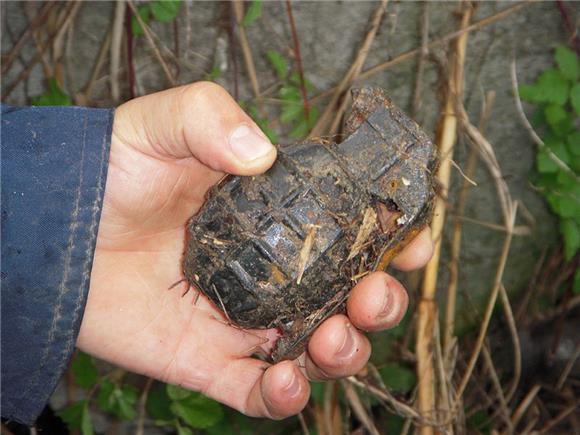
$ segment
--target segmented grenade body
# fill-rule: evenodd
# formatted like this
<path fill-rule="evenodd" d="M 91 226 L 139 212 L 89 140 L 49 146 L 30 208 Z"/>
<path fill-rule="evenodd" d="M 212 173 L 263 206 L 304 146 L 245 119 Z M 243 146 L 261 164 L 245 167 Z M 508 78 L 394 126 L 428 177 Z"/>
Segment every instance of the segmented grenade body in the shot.
<path fill-rule="evenodd" d="M 271 169 L 263 175 L 252 177 L 229 177 L 213 190 L 202 210 L 190 220 L 188 231 L 188 244 L 183 263 L 183 271 L 189 283 L 200 288 L 233 323 L 245 328 L 280 328 L 283 334 L 271 356 L 274 361 L 296 357 L 303 349 L 310 334 L 319 323 L 340 308 L 357 278 L 374 269 L 384 267 L 391 257 L 429 221 L 434 192 L 432 175 L 437 163 L 436 152 L 428 137 L 416 125 L 389 101 L 381 90 L 365 88 L 356 95 L 352 114 L 347 125 L 353 132 L 339 145 L 317 142 L 296 144 L 280 148 L 277 161 Z"/>

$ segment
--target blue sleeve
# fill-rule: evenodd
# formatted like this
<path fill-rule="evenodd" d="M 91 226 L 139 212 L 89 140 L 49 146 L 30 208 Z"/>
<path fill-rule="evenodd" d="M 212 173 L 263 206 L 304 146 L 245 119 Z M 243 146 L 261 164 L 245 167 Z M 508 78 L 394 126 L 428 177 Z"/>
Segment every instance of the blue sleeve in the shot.
<path fill-rule="evenodd" d="M 2 416 L 27 424 L 32 424 L 49 399 L 73 352 L 86 301 L 106 178 L 114 110 L 68 107 L 46 107 L 14 108 L 2 106 L 1 131 L 1 279 L 1 384 Z"/>

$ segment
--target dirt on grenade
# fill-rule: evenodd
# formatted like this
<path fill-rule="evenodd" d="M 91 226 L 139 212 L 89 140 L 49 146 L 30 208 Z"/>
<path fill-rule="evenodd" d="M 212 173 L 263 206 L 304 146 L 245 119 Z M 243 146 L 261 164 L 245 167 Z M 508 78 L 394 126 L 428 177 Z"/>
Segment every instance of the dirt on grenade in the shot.
<path fill-rule="evenodd" d="M 282 334 L 270 356 L 272 362 L 295 358 L 303 352 L 313 331 L 326 318 L 343 309 L 351 288 L 369 272 L 385 269 L 390 261 L 431 219 L 435 192 L 434 176 L 438 163 L 437 152 L 431 141 L 418 125 L 395 106 L 380 87 L 354 90 L 352 111 L 346 122 L 347 138 L 339 144 L 316 140 L 280 147 L 276 163 L 265 174 L 251 177 L 229 176 L 211 191 L 202 209 L 188 222 L 188 240 L 183 262 L 183 272 L 189 284 L 200 289 L 233 323 L 243 328 L 279 328 Z"/>

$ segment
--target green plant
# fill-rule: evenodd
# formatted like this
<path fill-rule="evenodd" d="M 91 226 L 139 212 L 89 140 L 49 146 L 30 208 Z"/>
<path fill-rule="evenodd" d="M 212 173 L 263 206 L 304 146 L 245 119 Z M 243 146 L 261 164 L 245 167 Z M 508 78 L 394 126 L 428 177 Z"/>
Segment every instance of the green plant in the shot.
<path fill-rule="evenodd" d="M 521 86 L 519 90 L 520 96 L 523 100 L 536 104 L 537 108 L 533 120 L 534 126 L 539 129 L 545 146 L 539 149 L 536 158 L 537 173 L 534 179 L 535 184 L 546 199 L 551 209 L 559 218 L 560 231 L 564 241 L 564 253 L 567 260 L 572 259 L 580 249 L 580 125 L 579 121 L 580 109 L 580 60 L 574 52 L 560 45 L 555 52 L 555 67 L 545 70 L 533 84 Z M 580 275 L 577 271 L 575 278 L 575 291 L 580 293 Z"/>
<path fill-rule="evenodd" d="M 32 105 L 37 106 L 68 106 L 72 105 L 72 101 L 70 97 L 62 89 L 56 79 L 51 77 L 49 78 L 47 83 L 48 87 L 47 91 L 43 94 L 37 97 L 32 100 Z"/>
<path fill-rule="evenodd" d="M 148 24 L 152 18 L 160 22 L 165 23 L 173 21 L 178 15 L 181 5 L 181 0 L 155 0 L 138 7 L 137 12 L 145 24 Z M 134 35 L 139 36 L 144 34 L 144 31 L 138 20 L 135 16 L 132 16 L 131 25 L 132 31 Z"/>

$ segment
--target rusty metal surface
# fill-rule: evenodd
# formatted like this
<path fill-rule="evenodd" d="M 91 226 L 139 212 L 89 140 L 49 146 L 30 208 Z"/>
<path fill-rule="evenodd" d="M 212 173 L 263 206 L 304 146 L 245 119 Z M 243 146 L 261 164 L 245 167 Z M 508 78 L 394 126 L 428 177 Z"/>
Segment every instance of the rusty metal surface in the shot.
<path fill-rule="evenodd" d="M 353 92 L 354 102 L 346 127 L 349 136 L 339 145 L 318 141 L 296 144 L 280 148 L 277 161 L 266 174 L 253 177 L 229 177 L 212 191 L 203 208 L 189 223 L 187 248 L 183 260 L 183 271 L 190 284 L 201 289 L 232 322 L 244 328 L 279 328 L 282 334 L 271 356 L 272 361 L 295 358 L 304 350 L 309 336 L 323 320 L 343 307 L 351 287 L 368 272 L 385 268 L 392 257 L 430 221 L 434 192 L 433 174 L 437 165 L 437 153 L 430 140 L 413 121 L 392 104 L 380 88 L 364 88 Z"/>

